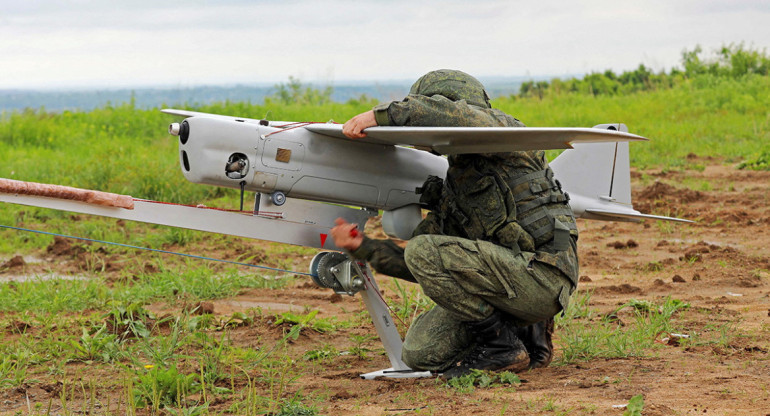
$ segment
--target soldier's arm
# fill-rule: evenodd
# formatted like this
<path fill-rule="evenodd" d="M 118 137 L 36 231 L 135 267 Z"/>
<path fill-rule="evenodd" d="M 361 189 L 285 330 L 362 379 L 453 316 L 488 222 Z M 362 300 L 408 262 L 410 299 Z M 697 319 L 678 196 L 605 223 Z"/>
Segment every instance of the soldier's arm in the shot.
<path fill-rule="evenodd" d="M 366 137 L 366 134 L 363 130 L 369 127 L 373 127 L 377 125 L 374 112 L 371 110 L 354 116 L 343 125 L 343 134 L 350 138 L 357 139 Z"/>
<path fill-rule="evenodd" d="M 440 95 L 428 96 L 411 94 L 401 101 L 395 101 L 377 106 L 372 111 L 377 125 L 384 126 L 422 126 L 445 127 L 477 127 L 481 126 L 496 127 L 509 126 L 513 119 L 501 112 L 483 108 L 468 104 L 464 101 L 453 101 Z"/>
<path fill-rule="evenodd" d="M 404 258 L 404 249 L 391 240 L 381 240 L 371 239 L 364 237 L 363 241 L 359 247 L 351 252 L 354 257 L 368 261 L 378 272 L 412 282 L 417 283 L 406 265 Z M 441 234 L 441 227 L 435 214 L 431 212 L 424 220 L 420 222 L 413 233 L 413 237 L 418 235 L 427 234 Z"/>
<path fill-rule="evenodd" d="M 335 227 L 330 230 L 331 236 L 337 246 L 346 250 L 355 258 L 368 261 L 379 272 L 413 282 L 417 282 L 406 265 L 404 258 L 404 249 L 389 240 L 381 240 L 369 239 L 363 233 L 356 231 L 357 225 L 346 222 L 343 218 L 337 218 Z"/>
<path fill-rule="evenodd" d="M 356 249 L 351 251 L 351 255 L 356 258 L 368 261 L 377 272 L 412 282 L 417 284 L 417 282 L 408 268 L 404 259 L 404 249 L 391 240 L 376 239 L 372 239 L 365 237 L 361 245 Z"/>

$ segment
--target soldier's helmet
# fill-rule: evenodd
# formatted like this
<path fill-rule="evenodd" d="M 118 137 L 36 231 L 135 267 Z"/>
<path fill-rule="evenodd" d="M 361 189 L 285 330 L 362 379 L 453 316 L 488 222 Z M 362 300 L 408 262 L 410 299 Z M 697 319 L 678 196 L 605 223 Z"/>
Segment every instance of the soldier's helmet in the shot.
<path fill-rule="evenodd" d="M 440 70 L 432 71 L 419 78 L 411 87 L 410 94 L 416 94 L 428 96 L 441 95 L 453 101 L 465 100 L 469 104 L 481 107 L 491 108 L 488 95 L 480 81 L 467 73 L 457 70 L 442 69 Z"/>

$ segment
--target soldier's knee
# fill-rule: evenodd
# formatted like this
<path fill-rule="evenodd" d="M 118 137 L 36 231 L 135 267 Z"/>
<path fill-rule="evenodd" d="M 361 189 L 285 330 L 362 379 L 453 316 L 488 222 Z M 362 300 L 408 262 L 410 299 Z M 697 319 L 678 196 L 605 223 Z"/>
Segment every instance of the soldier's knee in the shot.
<path fill-rule="evenodd" d="M 426 363 L 424 359 L 424 355 L 417 352 L 408 350 L 404 348 L 402 351 L 402 360 L 407 366 L 413 370 L 417 370 L 424 371 L 431 370 L 428 368 L 426 368 Z"/>
<path fill-rule="evenodd" d="M 438 254 L 434 243 L 429 235 L 422 235 L 411 238 L 405 249 L 404 257 L 407 267 L 413 272 L 423 270 L 427 265 L 434 264 L 438 258 Z"/>
<path fill-rule="evenodd" d="M 409 348 L 405 345 L 402 349 L 402 360 L 407 366 L 413 370 L 424 371 L 432 371 L 436 372 L 441 371 L 449 367 L 458 360 L 458 354 L 456 351 L 446 354 L 439 353 L 432 348 L 426 348 L 414 350 Z"/>

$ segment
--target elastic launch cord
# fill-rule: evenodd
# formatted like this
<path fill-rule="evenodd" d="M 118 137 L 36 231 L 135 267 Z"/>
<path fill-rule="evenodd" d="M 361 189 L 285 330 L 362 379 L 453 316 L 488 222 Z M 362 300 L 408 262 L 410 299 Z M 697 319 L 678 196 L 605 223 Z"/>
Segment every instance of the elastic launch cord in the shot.
<path fill-rule="evenodd" d="M 272 132 L 265 135 L 264 138 L 266 138 L 274 134 L 278 134 L 287 131 L 303 127 L 314 124 L 330 124 L 327 122 L 295 122 L 277 126 L 273 126 L 275 127 L 283 129 Z M 331 123 L 334 124 L 340 124 L 338 123 Z"/>
<path fill-rule="evenodd" d="M 119 243 L 66 235 L 36 230 L 22 228 L 5 225 L 0 224 L 0 228 L 10 229 L 60 237 L 111 245 L 160 253 L 169 254 L 185 257 L 231 264 L 236 265 L 262 269 L 293 274 L 308 276 L 313 276 L 312 274 L 276 268 L 265 266 L 220 259 L 175 252 Z"/>
<path fill-rule="evenodd" d="M 315 122 L 300 122 L 296 123 L 292 123 L 280 126 L 275 126 L 281 128 L 282 128 L 282 130 L 278 130 L 267 134 L 264 136 L 266 138 L 274 134 L 276 134 L 295 129 L 309 125 L 314 124 L 318 124 Z"/>
<path fill-rule="evenodd" d="M 283 219 L 283 215 L 281 212 L 263 211 L 249 211 L 230 209 L 212 207 L 208 207 L 203 205 L 192 205 L 166 202 L 151 200 L 136 198 L 131 198 L 135 201 L 164 205 L 180 206 L 193 208 L 227 212 L 247 214 Z"/>
<path fill-rule="evenodd" d="M 374 291 L 382 302 L 390 312 L 392 317 L 394 317 L 405 327 L 409 327 L 406 324 L 390 306 L 387 302 L 382 295 L 379 290 L 374 290 Z M 367 271 L 360 267 L 358 267 L 359 272 L 366 278 L 367 284 L 373 287 L 378 288 L 378 286 L 374 283 L 372 279 L 369 275 Z"/>

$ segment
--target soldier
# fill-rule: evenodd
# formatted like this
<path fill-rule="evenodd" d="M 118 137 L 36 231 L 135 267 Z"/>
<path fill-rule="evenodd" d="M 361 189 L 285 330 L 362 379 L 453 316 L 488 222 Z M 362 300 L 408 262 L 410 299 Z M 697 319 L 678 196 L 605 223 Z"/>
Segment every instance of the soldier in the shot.
<path fill-rule="evenodd" d="M 420 284 L 425 294 L 436 303 L 435 307 L 419 316 L 407 332 L 402 351 L 402 360 L 415 370 L 443 371 L 446 379 L 468 374 L 471 369 L 519 371 L 548 365 L 552 357 L 553 316 L 565 308 L 577 284 L 578 264 L 576 245 L 578 234 L 574 217 L 559 183 L 555 180 L 542 150 L 505 153 L 451 155 L 445 181 L 431 176 L 420 189 L 420 202 L 430 212 L 418 226 L 404 249 L 389 240 L 376 240 L 351 232 L 355 226 L 340 219 L 331 233 L 336 245 L 346 249 L 356 258 L 368 261 L 379 272 Z M 424 75 L 413 85 L 406 99 L 376 106 L 373 110 L 355 116 L 343 126 L 343 133 L 352 138 L 366 137 L 365 128 L 375 126 L 524 127 L 520 121 L 490 106 L 488 96 L 482 84 L 472 76 L 457 70 L 437 70 Z"/>

